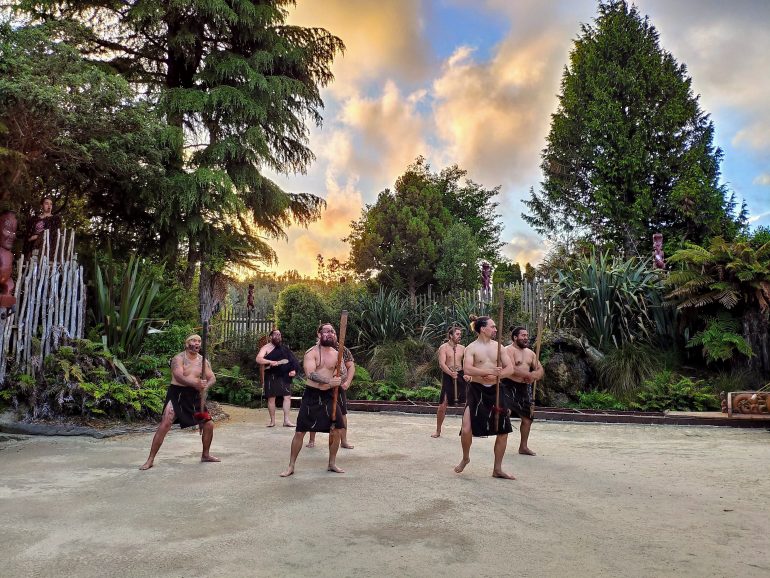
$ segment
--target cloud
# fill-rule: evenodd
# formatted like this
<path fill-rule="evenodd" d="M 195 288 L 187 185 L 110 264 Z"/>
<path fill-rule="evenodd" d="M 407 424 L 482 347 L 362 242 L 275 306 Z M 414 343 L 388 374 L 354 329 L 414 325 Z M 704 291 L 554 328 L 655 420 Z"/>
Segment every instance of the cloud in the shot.
<path fill-rule="evenodd" d="M 431 72 L 432 60 L 430 46 L 424 34 L 422 3 L 411 0 L 356 0 L 355 4 L 347 0 L 302 1 L 290 13 L 289 22 L 295 25 L 321 27 L 341 38 L 346 46 L 344 56 L 336 58 L 333 68 L 336 79 L 328 90 L 340 97 L 355 94 L 362 83 L 387 77 L 396 78 L 411 82 L 421 82 Z"/>
<path fill-rule="evenodd" d="M 419 155 L 430 155 L 430 148 L 425 139 L 425 135 L 430 133 L 429 121 L 418 111 L 418 105 L 425 96 L 425 90 L 420 90 L 403 96 L 396 83 L 389 80 L 385 84 L 381 94 L 370 97 L 359 95 L 348 98 L 345 102 L 340 120 L 355 136 L 359 146 L 355 146 L 353 153 L 347 168 L 359 174 L 365 174 L 372 180 L 386 186 L 391 185 L 397 176 Z"/>
<path fill-rule="evenodd" d="M 540 263 L 547 252 L 547 248 L 539 237 L 533 234 L 522 233 L 511 237 L 510 241 L 503 246 L 502 251 L 503 255 L 512 261 L 517 262 L 521 265 L 522 269 L 528 262 L 534 266 Z"/>
<path fill-rule="evenodd" d="M 315 273 L 317 268 L 316 256 L 321 253 L 327 261 L 333 257 L 346 261 L 349 254 L 349 248 L 341 239 L 348 235 L 350 222 L 359 218 L 363 204 L 362 195 L 356 188 L 356 177 L 350 177 L 341 184 L 336 174 L 331 170 L 327 170 L 326 181 L 326 195 L 327 207 L 318 221 L 311 224 L 306 228 L 292 228 L 288 233 L 287 243 L 278 242 L 273 245 L 278 257 L 278 263 L 271 269 L 277 271 L 295 269 L 302 274 L 311 275 Z"/>
<path fill-rule="evenodd" d="M 770 173 L 764 173 L 759 175 L 753 180 L 753 184 L 760 185 L 770 185 Z"/>
<path fill-rule="evenodd" d="M 763 219 L 768 216 L 770 216 L 770 211 L 766 211 L 764 212 L 756 215 L 752 215 L 748 220 L 749 223 L 755 223 Z"/>

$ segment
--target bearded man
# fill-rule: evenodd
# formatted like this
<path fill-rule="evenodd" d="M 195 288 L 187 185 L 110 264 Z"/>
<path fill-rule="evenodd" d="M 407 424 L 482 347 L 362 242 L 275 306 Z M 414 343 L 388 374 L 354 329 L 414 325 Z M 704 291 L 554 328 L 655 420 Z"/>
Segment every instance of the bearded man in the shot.
<path fill-rule="evenodd" d="M 273 329 L 269 335 L 270 341 L 259 350 L 255 361 L 265 367 L 263 388 L 265 397 L 267 396 L 270 421 L 267 427 L 275 427 L 276 397 L 283 397 L 283 427 L 296 427 L 289 419 L 291 404 L 291 384 L 299 369 L 299 363 L 290 349 L 283 344 L 281 332 L 277 329 Z"/>

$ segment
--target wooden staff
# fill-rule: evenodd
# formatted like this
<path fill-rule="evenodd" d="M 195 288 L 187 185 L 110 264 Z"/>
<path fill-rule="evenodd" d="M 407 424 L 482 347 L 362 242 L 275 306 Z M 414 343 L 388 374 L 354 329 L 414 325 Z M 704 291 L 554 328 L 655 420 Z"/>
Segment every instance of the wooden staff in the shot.
<path fill-rule="evenodd" d="M 543 318 L 541 314 L 538 319 L 537 334 L 535 350 L 535 361 L 536 363 L 535 370 L 540 366 L 539 357 L 541 349 L 543 326 Z M 533 382 L 531 403 L 530 408 L 530 418 L 534 418 L 535 404 L 537 381 Z"/>
<path fill-rule="evenodd" d="M 458 392 L 457 377 L 456 375 L 453 377 L 454 391 L 454 404 L 456 405 L 458 401 Z M 453 370 L 455 374 L 457 373 L 458 369 L 456 365 L 456 343 L 453 346 Z"/>
<path fill-rule="evenodd" d="M 498 331 L 497 340 L 497 360 L 496 367 L 501 367 L 502 359 L 502 342 L 503 320 L 504 295 L 502 289 L 499 293 L 498 316 L 498 323 L 497 327 Z M 494 411 L 495 413 L 495 433 L 499 433 L 499 420 L 502 409 L 500 406 L 500 383 L 501 379 L 498 373 L 496 381 L 496 399 Z"/>
<path fill-rule="evenodd" d="M 338 340 L 338 357 L 334 377 L 341 377 L 341 371 L 344 358 L 344 345 L 346 333 L 346 329 L 348 318 L 348 314 L 347 310 L 343 310 L 341 315 L 340 326 L 340 334 Z M 334 430 L 335 426 L 337 407 L 339 392 L 339 387 L 335 387 L 333 390 L 332 402 L 333 400 L 332 408 L 330 432 Z"/>
<path fill-rule="evenodd" d="M 202 359 L 201 364 L 201 370 L 200 379 L 206 379 L 206 351 L 208 331 L 208 321 L 203 321 L 201 347 L 201 355 Z M 203 430 L 203 426 L 206 420 L 210 419 L 210 416 L 206 410 L 206 400 L 208 387 L 201 391 L 200 400 L 200 410 L 198 416 L 199 420 L 201 420 L 199 424 L 199 434 L 202 435 Z"/>

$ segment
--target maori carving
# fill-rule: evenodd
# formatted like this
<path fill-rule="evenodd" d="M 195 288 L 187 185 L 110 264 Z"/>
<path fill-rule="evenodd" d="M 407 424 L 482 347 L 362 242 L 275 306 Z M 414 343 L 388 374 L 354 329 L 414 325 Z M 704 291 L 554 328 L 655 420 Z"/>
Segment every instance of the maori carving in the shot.
<path fill-rule="evenodd" d="M 747 392 L 723 392 L 719 395 L 722 400 L 722 412 L 726 413 L 730 416 L 735 413 L 742 414 L 770 414 L 770 410 L 768 407 L 770 403 L 770 392 L 764 391 L 749 391 Z"/>

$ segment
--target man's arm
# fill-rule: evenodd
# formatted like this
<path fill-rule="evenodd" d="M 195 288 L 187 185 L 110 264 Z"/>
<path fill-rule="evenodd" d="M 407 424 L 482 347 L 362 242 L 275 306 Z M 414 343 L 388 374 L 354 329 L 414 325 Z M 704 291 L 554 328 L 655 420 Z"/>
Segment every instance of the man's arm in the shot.
<path fill-rule="evenodd" d="M 463 370 L 465 375 L 474 376 L 484 376 L 488 374 L 488 369 L 483 369 L 474 367 L 475 358 L 474 357 L 474 350 L 472 346 L 466 348 L 464 357 L 463 362 Z"/>
<path fill-rule="evenodd" d="M 438 362 L 440 367 L 443 372 L 452 375 L 452 370 L 448 367 L 446 363 L 448 344 L 445 343 L 440 346 L 438 353 Z"/>
<path fill-rule="evenodd" d="M 544 377 L 544 369 L 542 365 L 536 357 L 533 351 L 532 353 L 530 365 L 530 375 L 533 382 L 538 381 Z"/>
<path fill-rule="evenodd" d="M 261 365 L 270 366 L 268 367 L 273 367 L 277 365 L 277 363 L 273 361 L 265 359 L 265 355 L 268 353 L 267 350 L 268 345 L 264 345 L 259 351 L 256 358 L 256 362 Z"/>
<path fill-rule="evenodd" d="M 327 390 L 331 388 L 330 384 L 333 380 L 321 374 L 318 370 L 318 361 L 315 354 L 316 352 L 314 348 L 312 348 L 306 352 L 303 361 L 303 368 L 308 381 L 307 386 L 322 390 Z"/>
<path fill-rule="evenodd" d="M 514 364 L 513 364 L 506 348 L 501 348 L 501 363 L 502 371 L 499 377 L 504 378 L 513 375 L 515 368 Z"/>
<path fill-rule="evenodd" d="M 347 390 L 350 386 L 352 382 L 355 372 L 355 364 L 353 360 L 345 361 L 346 375 L 345 380 L 341 384 L 342 390 Z"/>

